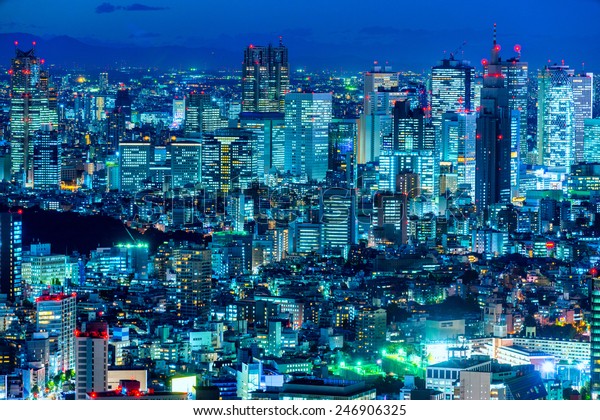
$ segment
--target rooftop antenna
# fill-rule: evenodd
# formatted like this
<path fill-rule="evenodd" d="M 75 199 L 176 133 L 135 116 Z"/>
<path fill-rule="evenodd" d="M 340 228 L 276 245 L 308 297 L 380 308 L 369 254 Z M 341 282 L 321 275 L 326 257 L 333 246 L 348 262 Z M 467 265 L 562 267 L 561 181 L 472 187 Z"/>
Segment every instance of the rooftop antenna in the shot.
<path fill-rule="evenodd" d="M 497 25 L 498 24 L 494 23 L 493 28 L 493 45 L 495 46 L 497 43 Z"/>
<path fill-rule="evenodd" d="M 282 46 L 283 46 L 283 38 L 280 34 L 279 39 L 279 45 Z"/>

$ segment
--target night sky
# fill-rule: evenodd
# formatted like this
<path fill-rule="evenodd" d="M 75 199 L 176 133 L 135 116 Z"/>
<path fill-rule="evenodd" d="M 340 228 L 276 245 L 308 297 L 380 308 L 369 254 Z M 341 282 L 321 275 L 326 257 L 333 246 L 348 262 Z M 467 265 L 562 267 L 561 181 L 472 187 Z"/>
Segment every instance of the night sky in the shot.
<path fill-rule="evenodd" d="M 534 68 L 563 60 L 579 71 L 584 63 L 587 71 L 600 70 L 600 0 L 491 1 L 471 0 L 456 1 L 442 0 L 415 1 L 397 0 L 317 0 L 226 0 L 222 1 L 188 0 L 144 0 L 140 3 L 114 0 L 107 2 L 60 0 L 0 0 L 0 33 L 25 33 L 37 35 L 43 40 L 58 36 L 69 36 L 89 44 L 152 46 L 181 46 L 225 50 L 235 57 L 249 44 L 276 43 L 280 34 L 289 48 L 292 68 L 305 66 L 312 70 L 320 68 L 359 70 L 369 68 L 374 60 L 389 61 L 393 68 L 420 70 L 430 67 L 448 52 L 459 49 L 458 57 L 469 60 L 475 65 L 488 54 L 494 21 L 498 24 L 498 41 L 502 46 L 505 59 L 513 55 L 513 46 L 518 43 L 522 46 L 523 59 Z M 238 65 L 227 61 L 224 66 Z"/>

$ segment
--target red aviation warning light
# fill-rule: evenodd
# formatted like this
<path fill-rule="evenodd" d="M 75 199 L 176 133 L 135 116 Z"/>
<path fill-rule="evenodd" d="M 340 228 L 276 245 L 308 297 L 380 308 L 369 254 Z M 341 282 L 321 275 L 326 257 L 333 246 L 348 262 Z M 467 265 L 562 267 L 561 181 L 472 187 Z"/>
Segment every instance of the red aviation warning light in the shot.
<path fill-rule="evenodd" d="M 494 47 L 494 50 L 498 52 L 499 51 L 501 50 L 501 46 L 498 44 L 497 43 Z"/>
<path fill-rule="evenodd" d="M 484 58 L 481 61 L 481 63 L 484 67 L 488 65 L 488 60 Z"/>
<path fill-rule="evenodd" d="M 521 53 L 521 49 L 522 49 L 521 45 L 517 44 L 514 47 L 514 51 L 519 54 Z"/>

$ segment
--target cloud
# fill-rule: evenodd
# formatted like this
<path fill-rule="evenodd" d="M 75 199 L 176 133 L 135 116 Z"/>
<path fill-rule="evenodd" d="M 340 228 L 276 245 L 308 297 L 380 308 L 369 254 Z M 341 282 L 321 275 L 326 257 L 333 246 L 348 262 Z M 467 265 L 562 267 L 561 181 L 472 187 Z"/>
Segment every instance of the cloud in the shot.
<path fill-rule="evenodd" d="M 168 8 L 164 7 L 157 7 L 145 5 L 137 3 L 135 3 L 128 6 L 124 6 L 123 9 L 127 11 L 154 11 L 165 10 Z"/>
<path fill-rule="evenodd" d="M 132 12 L 145 11 L 157 11 L 169 9 L 167 7 L 151 6 L 146 5 L 138 3 L 131 4 L 126 6 L 119 6 L 106 2 L 105 2 L 96 7 L 96 14 L 112 13 L 118 10 L 128 11 Z"/>
<path fill-rule="evenodd" d="M 96 7 L 96 13 L 100 14 L 107 13 L 111 13 L 115 11 L 120 8 L 109 3 L 105 2 Z"/>

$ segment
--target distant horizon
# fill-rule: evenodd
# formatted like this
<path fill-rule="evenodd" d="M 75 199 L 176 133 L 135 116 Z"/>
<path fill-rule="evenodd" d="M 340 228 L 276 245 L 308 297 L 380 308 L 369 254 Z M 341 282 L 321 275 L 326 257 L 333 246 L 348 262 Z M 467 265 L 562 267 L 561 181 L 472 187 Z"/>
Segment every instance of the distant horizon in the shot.
<path fill-rule="evenodd" d="M 234 72 L 240 70 L 244 48 L 251 44 L 260 45 L 277 44 L 280 38 L 276 37 L 269 42 L 258 42 L 254 39 L 249 39 L 239 48 L 208 48 L 201 46 L 166 45 L 160 46 L 141 46 L 126 42 L 118 44 L 97 39 L 81 39 L 68 35 L 41 36 L 25 32 L 0 32 L 0 67 L 8 68 L 14 54 L 15 42 L 19 42 L 18 49 L 27 50 L 33 47 L 32 42 L 36 42 L 37 55 L 46 60 L 46 65 L 71 70 L 81 67 L 81 71 L 101 71 L 105 69 L 118 69 L 123 67 L 142 68 L 156 68 L 156 70 L 188 70 L 195 68 L 200 71 L 223 71 Z M 417 61 L 402 64 L 390 59 L 369 60 L 365 57 L 340 55 L 338 59 L 333 55 L 326 60 L 313 56 L 308 56 L 287 43 L 284 35 L 283 44 L 288 48 L 290 56 L 290 71 L 293 73 L 300 69 L 311 72 L 324 71 L 343 73 L 355 73 L 371 71 L 376 62 L 382 67 L 388 65 L 396 72 L 409 71 L 426 75 L 440 60 L 450 58 L 450 53 L 455 52 L 455 60 L 466 61 L 478 71 L 482 70 L 481 59 L 489 57 L 489 53 L 481 55 L 480 60 L 467 53 L 469 44 L 465 42 L 455 51 L 443 51 L 436 57 L 431 53 L 431 59 L 418 65 Z M 548 60 L 538 63 L 529 59 L 525 51 L 521 59 L 528 63 L 530 72 L 540 69 L 547 65 L 561 64 L 563 60 Z M 565 59 L 563 63 L 578 72 L 595 72 L 589 63 L 575 63 Z M 505 47 L 503 51 L 505 60 L 516 55 L 512 48 Z M 598 72 L 600 67 L 597 62 Z"/>

